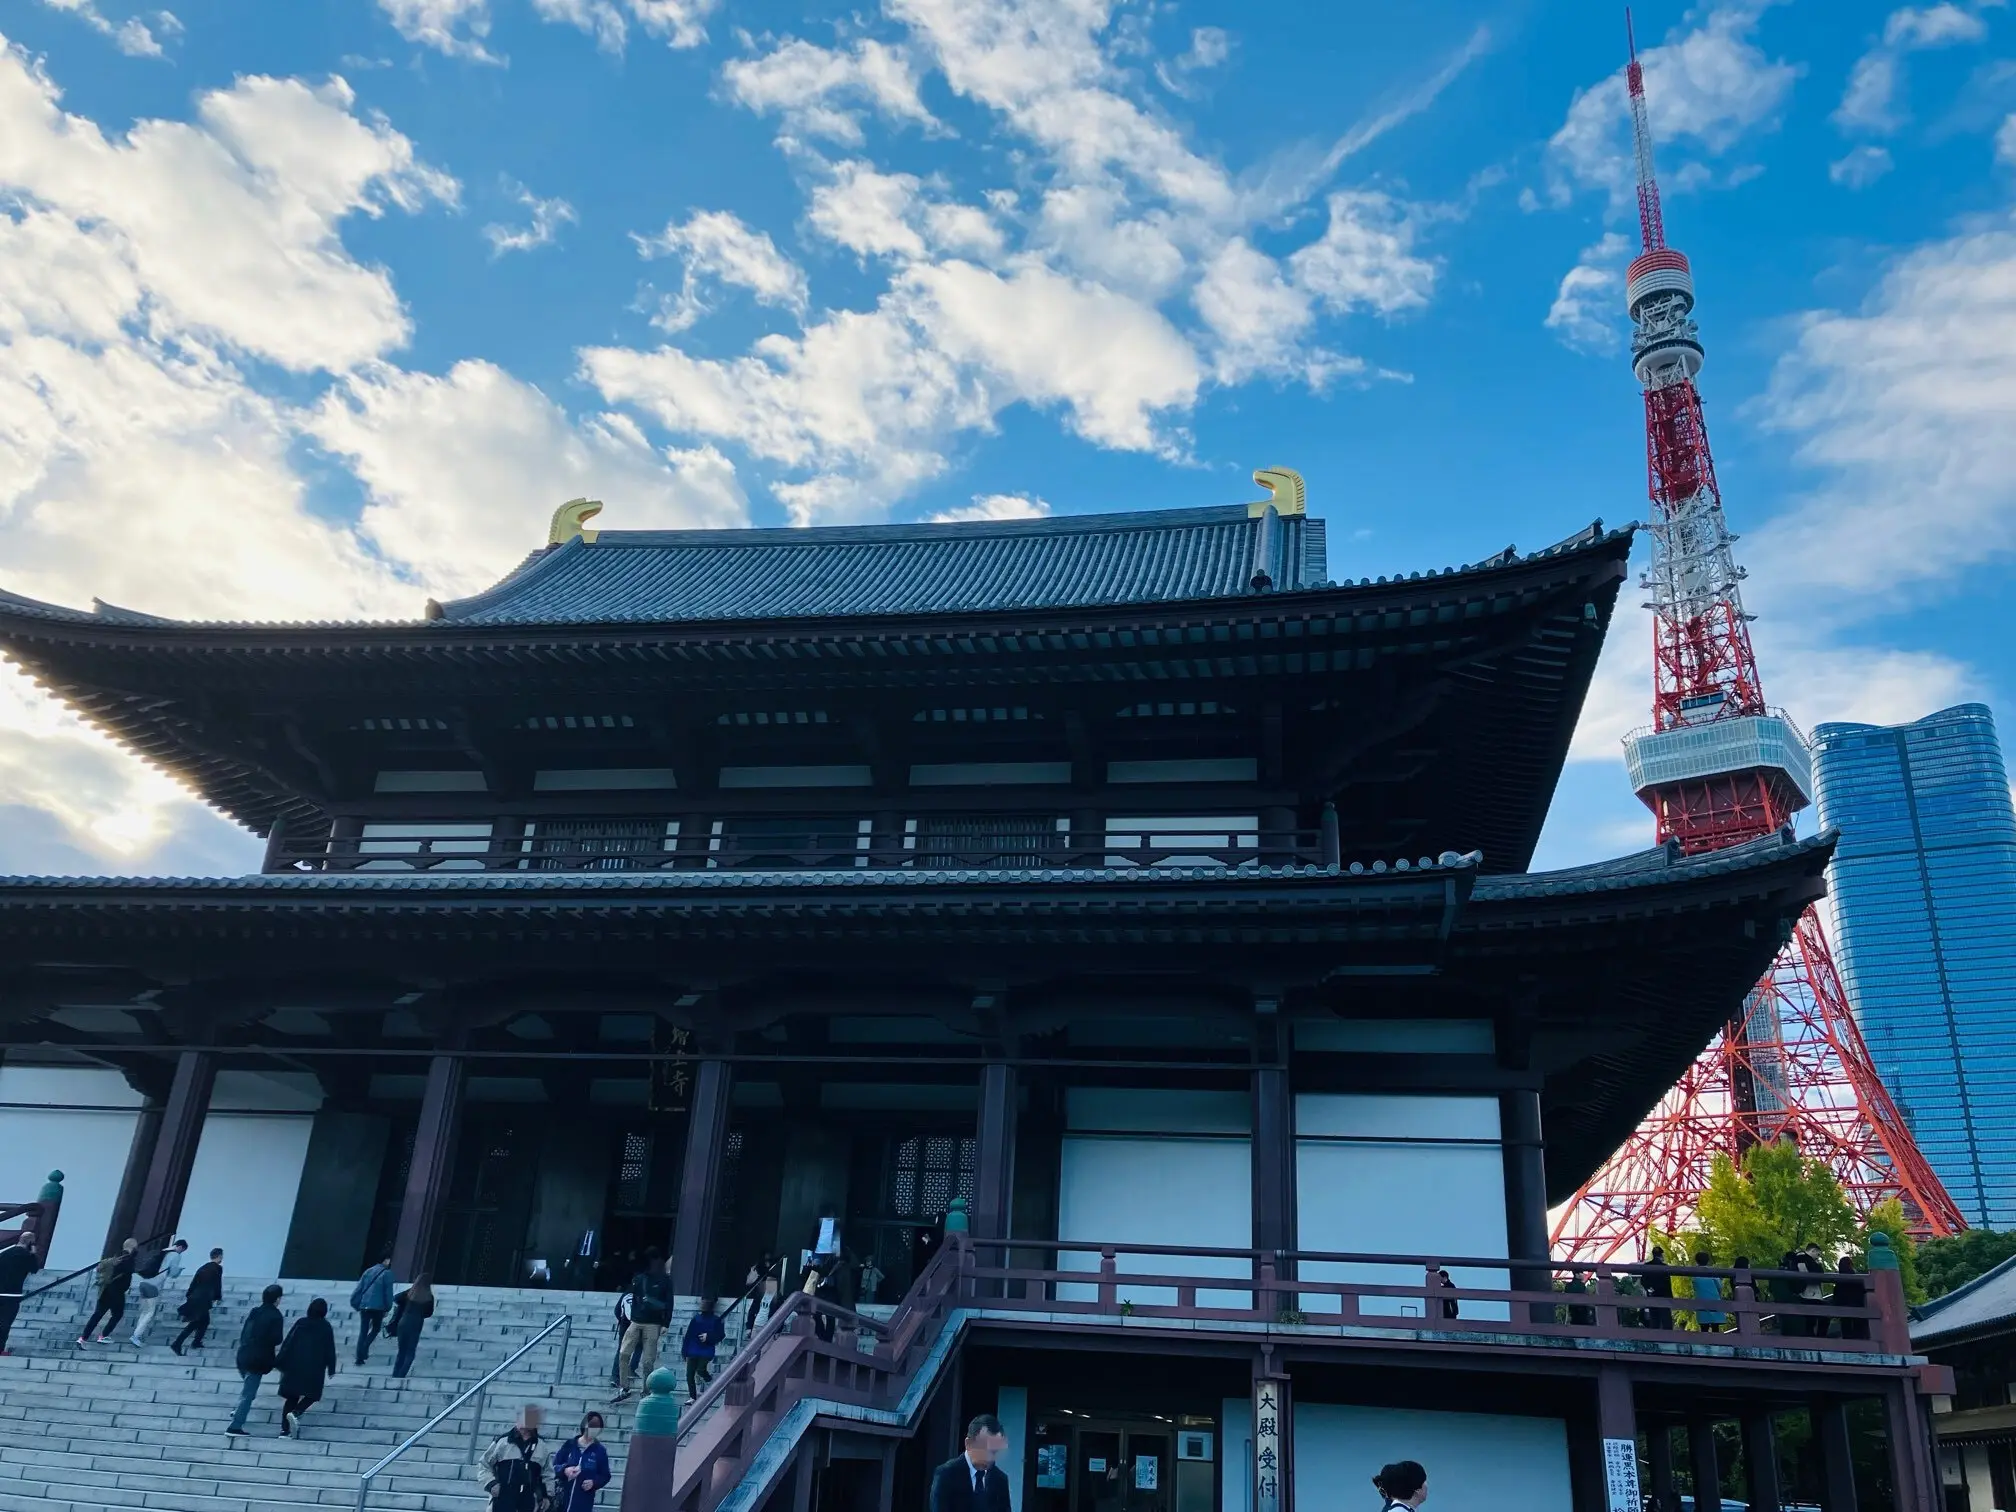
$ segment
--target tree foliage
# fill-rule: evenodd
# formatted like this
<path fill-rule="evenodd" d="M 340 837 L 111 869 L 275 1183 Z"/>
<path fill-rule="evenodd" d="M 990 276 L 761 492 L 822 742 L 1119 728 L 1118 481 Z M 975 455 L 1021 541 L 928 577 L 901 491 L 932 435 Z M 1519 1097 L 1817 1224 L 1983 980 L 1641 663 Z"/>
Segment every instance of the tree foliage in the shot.
<path fill-rule="evenodd" d="M 1954 1236 L 1927 1241 L 1918 1251 L 1918 1269 L 1928 1298 L 1941 1296 L 1990 1270 L 2016 1254 L 2016 1231 L 1970 1230 Z"/>
<path fill-rule="evenodd" d="M 1830 1260 L 1844 1252 L 1865 1255 L 1867 1232 L 1883 1231 L 1898 1255 L 1907 1296 L 1918 1296 L 1915 1257 L 1901 1204 L 1893 1201 L 1878 1206 L 1865 1229 L 1834 1176 L 1823 1162 L 1805 1157 L 1790 1139 L 1752 1146 L 1740 1163 L 1718 1154 L 1696 1209 L 1696 1233 L 1675 1236 L 1651 1235 L 1651 1242 L 1664 1245 L 1670 1259 L 1706 1250 L 1717 1265 L 1728 1265 L 1741 1256 L 1760 1269 L 1776 1268 L 1786 1253 L 1815 1243 Z"/>

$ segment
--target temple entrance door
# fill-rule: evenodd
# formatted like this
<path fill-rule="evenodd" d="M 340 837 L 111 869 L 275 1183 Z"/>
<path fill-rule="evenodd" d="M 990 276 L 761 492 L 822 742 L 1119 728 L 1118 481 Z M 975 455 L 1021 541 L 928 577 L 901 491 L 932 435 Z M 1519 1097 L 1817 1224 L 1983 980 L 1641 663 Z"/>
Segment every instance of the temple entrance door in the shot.
<path fill-rule="evenodd" d="M 535 1116 L 521 1109 L 502 1114 L 485 1110 L 471 1115 L 465 1120 L 445 1210 L 434 1278 L 446 1284 L 513 1286 L 523 1284 L 522 1265 L 537 1161 Z"/>
<path fill-rule="evenodd" d="M 1076 1425 L 1072 1461 L 1077 1482 L 1070 1512 L 1170 1512 L 1170 1488 L 1173 1482 L 1172 1435 L 1168 1427 L 1157 1423 L 1151 1430 L 1133 1425 L 1090 1420 Z"/>

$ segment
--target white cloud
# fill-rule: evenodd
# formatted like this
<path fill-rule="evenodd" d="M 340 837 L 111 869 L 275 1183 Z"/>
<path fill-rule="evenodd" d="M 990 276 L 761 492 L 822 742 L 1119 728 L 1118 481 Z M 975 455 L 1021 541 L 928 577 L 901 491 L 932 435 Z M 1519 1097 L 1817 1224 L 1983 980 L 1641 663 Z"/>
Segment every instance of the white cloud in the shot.
<path fill-rule="evenodd" d="M 1170 441 L 1158 431 L 1157 416 L 1166 411 L 1186 411 L 1194 402 L 1202 376 L 1192 347 L 1157 311 L 1123 296 L 1033 265 L 1006 276 L 957 260 L 910 270 L 899 285 L 937 346 L 955 361 L 981 369 L 999 395 L 1040 405 L 1061 401 L 1067 408 L 1070 428 L 1095 444 L 1131 450 L 1167 451 Z"/>
<path fill-rule="evenodd" d="M 1944 2 L 1923 8 L 1903 7 L 1889 14 L 1880 40 L 1857 61 L 1833 119 L 1842 130 L 1884 134 L 1897 130 L 1907 119 L 1896 100 L 1904 57 L 1911 53 L 1982 40 L 1987 30 L 1979 15 Z"/>
<path fill-rule="evenodd" d="M 1184 54 L 1155 65 L 1155 75 L 1165 88 L 1184 98 L 1191 98 L 1199 93 L 1196 76 L 1221 66 L 1231 55 L 1231 38 L 1224 29 L 1212 25 L 1193 29 L 1190 47 Z"/>
<path fill-rule="evenodd" d="M 1215 374 L 1222 382 L 1236 382 L 1254 373 L 1278 372 L 1302 366 L 1307 360 L 1301 350 L 1301 339 L 1315 318 L 1311 294 L 1286 280 L 1277 261 L 1236 237 L 1223 246 L 1206 266 L 1193 295 L 1198 312 L 1216 339 Z"/>
<path fill-rule="evenodd" d="M 423 580 L 440 596 L 471 593 L 495 581 L 541 539 L 552 510 L 570 496 L 609 500 L 613 523 L 623 528 L 724 527 L 747 523 L 746 502 L 730 462 L 712 447 L 658 454 L 628 417 L 601 414 L 576 425 L 545 394 L 487 362 L 463 361 L 439 378 L 382 366 L 351 375 L 306 418 L 306 429 L 324 448 L 342 457 L 370 495 L 359 532 L 380 552 Z"/>
<path fill-rule="evenodd" d="M 134 274 L 147 287 L 151 316 L 297 371 L 348 366 L 404 343 L 409 323 L 386 273 L 349 259 L 337 239 L 334 225 L 347 214 L 378 215 L 388 205 L 415 211 L 429 199 L 452 199 L 455 183 L 421 164 L 404 136 L 351 114 L 354 97 L 340 79 L 314 89 L 295 81 L 253 77 L 199 98 L 196 123 L 142 121 L 122 140 L 107 139 L 91 121 L 62 113 L 54 86 L 12 50 L 0 56 L 0 184 L 81 222 L 116 227 Z"/>
<path fill-rule="evenodd" d="M 2016 410 L 2016 226 L 2005 220 L 1926 244 L 1897 258 L 1859 311 L 1814 311 L 1799 323 L 1796 342 L 1778 364 L 1763 407 L 1766 421 L 1798 441 L 1797 457 L 1823 479 L 1811 495 L 1752 537 L 1753 569 L 1770 582 L 1807 589 L 1814 610 L 1835 616 L 1892 605 L 1916 586 L 2016 552 L 2016 429 L 2007 420 Z"/>
<path fill-rule="evenodd" d="M 927 249 L 923 234 L 913 223 L 923 185 L 915 175 L 882 173 L 863 160 L 848 160 L 835 165 L 832 178 L 813 189 L 807 219 L 810 228 L 829 241 L 865 256 L 890 256 L 905 259 L 923 258 Z"/>
<path fill-rule="evenodd" d="M 1829 177 L 1832 182 L 1852 189 L 1859 190 L 1875 182 L 1889 172 L 1894 165 L 1890 152 L 1880 145 L 1861 144 L 1829 165 Z"/>
<path fill-rule="evenodd" d="M 1156 311 L 1097 286 L 1076 282 L 1038 265 L 1005 275 L 957 260 L 907 266 L 871 312 L 836 311 L 814 322 L 798 337 L 768 336 L 742 358 L 702 360 L 669 345 L 650 352 L 600 347 L 582 352 L 584 374 L 611 403 L 636 405 L 673 431 L 741 445 L 758 456 L 816 476 L 777 487 L 798 518 L 882 511 L 903 492 L 941 471 L 945 440 L 956 431 L 990 426 L 997 410 L 1014 403 L 1063 406 L 1070 428 L 1098 445 L 1164 451 L 1175 443 L 1158 429 L 1159 417 L 1192 405 L 1202 375 L 1190 345 Z"/>
<path fill-rule="evenodd" d="M 779 115 L 791 133 L 857 146 L 863 142 L 862 115 L 866 110 L 892 120 L 931 128 L 938 124 L 922 102 L 912 61 L 905 50 L 863 38 L 847 49 L 825 49 L 799 39 L 788 39 L 766 53 L 729 62 L 723 69 L 723 79 L 732 100 L 757 113 Z"/>
<path fill-rule="evenodd" d="M 481 234 L 491 243 L 493 258 L 512 252 L 531 251 L 551 244 L 556 240 L 561 225 L 576 223 L 577 215 L 571 204 L 562 198 L 539 198 L 523 185 L 509 184 L 508 188 L 514 201 L 530 211 L 530 223 L 521 227 L 512 227 L 497 223 L 486 224 Z"/>
<path fill-rule="evenodd" d="M 378 5 L 402 37 L 411 42 L 436 49 L 446 55 L 482 62 L 500 62 L 483 43 L 491 27 L 487 0 L 378 0 Z"/>
<path fill-rule="evenodd" d="M 729 463 L 707 449 L 657 454 L 626 416 L 571 422 L 541 394 L 482 363 L 460 365 L 442 379 L 400 372 L 382 360 L 407 338 L 407 318 L 387 275 L 352 258 L 339 237 L 348 217 L 420 208 L 453 192 L 453 183 L 419 164 L 408 141 L 383 122 L 357 119 L 347 89 L 252 77 L 197 98 L 193 122 L 143 120 L 118 139 L 59 107 L 55 90 L 16 50 L 0 51 L 0 570 L 6 589 L 73 605 L 98 597 L 157 613 L 204 618 L 414 617 L 425 595 L 481 585 L 542 539 L 545 513 L 571 493 L 602 492 L 626 515 L 666 523 L 730 523 L 744 516 Z M 4 671 L 0 688 L 0 868 L 19 853 L 78 865 L 158 866 L 195 853 L 226 867 L 244 852 L 222 822 Z M 317 497 L 296 463 L 304 438 L 349 461 L 370 502 L 357 521 Z M 338 388 L 306 411 L 257 387 L 253 363 L 274 363 Z"/>
<path fill-rule="evenodd" d="M 1413 253 L 1419 224 L 1413 208 L 1377 191 L 1339 191 L 1328 196 L 1329 222 L 1322 237 L 1294 253 L 1287 261 L 1298 283 L 1335 313 L 1344 314 L 1364 310 L 1386 317 L 1427 304 L 1437 275 L 1433 264 Z"/>
<path fill-rule="evenodd" d="M 2005 164 L 2016 168 L 2016 113 L 2012 113 L 2003 120 L 1995 139 L 1997 158 Z"/>
<path fill-rule="evenodd" d="M 711 308 L 706 296 L 710 285 L 719 284 L 745 289 L 760 303 L 804 314 L 810 294 L 804 271 L 778 251 L 769 234 L 753 230 L 729 211 L 698 211 L 685 222 L 670 222 L 658 236 L 635 238 L 642 257 L 679 257 L 685 265 L 681 292 L 665 299 L 652 324 L 671 333 L 687 329 Z"/>
<path fill-rule="evenodd" d="M 928 518 L 933 523 L 954 523 L 1043 518 L 1053 513 L 1050 504 L 1041 498 L 1015 494 L 975 495 L 971 504 L 939 511 Z"/>
<path fill-rule="evenodd" d="M 1752 37 L 1765 2 L 1741 0 L 1711 9 L 1692 26 L 1641 54 L 1650 127 L 1661 152 L 1692 149 L 1715 158 L 1729 153 L 1753 133 L 1774 124 L 1801 69 L 1766 57 Z M 1598 188 L 1608 193 L 1614 211 L 1631 204 L 1634 179 L 1624 72 L 1620 70 L 1575 97 L 1563 125 L 1548 142 L 1547 163 L 1552 199 L 1560 205 L 1578 188 Z M 1680 187 L 1682 174 L 1668 174 L 1667 187 Z"/>
<path fill-rule="evenodd" d="M 1583 250 L 1577 264 L 1564 275 L 1544 323 L 1567 347 L 1595 354 L 1612 354 L 1621 347 L 1620 324 L 1623 313 L 1623 262 L 1630 245 L 1628 238 L 1614 231 L 1605 233 L 1598 242 Z"/>
<path fill-rule="evenodd" d="M 1001 229 L 989 212 L 978 206 L 929 198 L 925 183 L 913 174 L 882 172 L 865 160 L 851 159 L 832 165 L 830 178 L 812 189 L 806 223 L 819 236 L 866 257 L 885 256 L 906 261 L 921 259 L 931 250 L 987 258 L 1002 255 L 1007 244 Z"/>
<path fill-rule="evenodd" d="M 661 39 L 677 50 L 697 47 L 706 40 L 705 20 L 717 7 L 720 0 L 533 0 L 535 10 L 545 20 L 572 25 L 594 37 L 602 50 L 620 54 L 626 46 L 630 24 L 635 23 L 649 36 Z"/>
<path fill-rule="evenodd" d="M 153 25 L 140 15 L 115 23 L 98 11 L 94 0 L 41 0 L 44 5 L 77 17 L 102 35 L 111 39 L 120 51 L 130 56 L 158 58 L 166 56 L 159 36 L 178 36 L 184 28 L 178 18 L 166 9 L 151 12 Z"/>

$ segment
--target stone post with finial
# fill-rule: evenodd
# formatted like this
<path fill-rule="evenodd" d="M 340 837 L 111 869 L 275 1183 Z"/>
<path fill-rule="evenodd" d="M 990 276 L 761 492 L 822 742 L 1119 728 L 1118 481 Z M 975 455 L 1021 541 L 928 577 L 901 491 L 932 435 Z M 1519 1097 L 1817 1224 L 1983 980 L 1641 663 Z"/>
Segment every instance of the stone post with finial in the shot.
<path fill-rule="evenodd" d="M 623 1467 L 623 1491 L 619 1512 L 658 1512 L 670 1503 L 675 1483 L 675 1452 L 680 1420 L 677 1377 L 672 1369 L 661 1367 L 652 1372 L 645 1383 L 646 1394 L 636 1410 Z"/>

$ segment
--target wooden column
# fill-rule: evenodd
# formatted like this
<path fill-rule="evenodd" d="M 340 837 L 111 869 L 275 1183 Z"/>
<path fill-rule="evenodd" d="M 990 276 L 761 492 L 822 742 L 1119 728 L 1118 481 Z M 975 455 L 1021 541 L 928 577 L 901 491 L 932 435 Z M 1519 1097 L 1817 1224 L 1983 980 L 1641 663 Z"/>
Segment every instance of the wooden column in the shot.
<path fill-rule="evenodd" d="M 1745 1414 L 1741 1422 L 1749 1512 L 1783 1512 L 1773 1415 L 1766 1409 L 1753 1409 Z"/>
<path fill-rule="evenodd" d="M 116 1254 L 126 1237 L 138 1237 L 135 1228 L 154 1152 L 159 1140 L 162 1118 L 162 1103 L 158 1098 L 143 1094 L 144 1100 L 138 1113 L 121 1182 L 115 1200 L 101 1254 Z"/>
<path fill-rule="evenodd" d="M 981 1069 L 974 1208 L 970 1216 L 970 1231 L 977 1240 L 1010 1238 L 1019 1091 L 1019 1078 L 1014 1067 L 993 1061 Z M 982 1265 L 1005 1265 L 1005 1253 L 987 1249 L 977 1257 Z"/>
<path fill-rule="evenodd" d="M 1823 1512 L 1859 1512 L 1846 1400 L 1834 1397 L 1817 1397 L 1810 1402 L 1809 1407 L 1820 1458 Z"/>
<path fill-rule="evenodd" d="M 1635 1404 L 1631 1380 L 1622 1368 L 1605 1366 L 1598 1369 L 1596 1387 L 1598 1429 L 1605 1474 L 1605 1512 L 1643 1512 L 1638 1482 Z"/>
<path fill-rule="evenodd" d="M 1693 1484 L 1694 1512 L 1721 1512 L 1721 1472 L 1713 1422 L 1707 1418 L 1697 1417 L 1689 1420 L 1687 1431 Z"/>
<path fill-rule="evenodd" d="M 1680 1512 L 1675 1483 L 1670 1424 L 1654 1421 L 1646 1430 L 1647 1457 L 1650 1476 L 1650 1505 L 1654 1512 Z"/>
<path fill-rule="evenodd" d="M 1511 1283 L 1514 1289 L 1538 1292 L 1552 1291 L 1540 1097 L 1538 1089 L 1522 1089 L 1499 1094 L 1508 1250 L 1513 1260 L 1532 1262 L 1512 1269 Z M 1536 1303 L 1530 1309 L 1533 1321 L 1551 1321 L 1553 1305 Z"/>
<path fill-rule="evenodd" d="M 1916 1383 L 1908 1379 L 1894 1382 L 1883 1395 L 1891 1471 L 1898 1512 L 1940 1512 L 1944 1494 L 1937 1464 L 1932 1455 L 1931 1437 L 1924 1408 L 1917 1394 Z"/>
<path fill-rule="evenodd" d="M 439 1054 L 430 1060 L 409 1171 L 393 1246 L 395 1273 L 408 1282 L 433 1266 L 440 1236 L 441 1218 L 453 1172 L 455 1147 L 459 1133 L 465 1067 L 459 1055 Z"/>
<path fill-rule="evenodd" d="M 1291 1251 L 1296 1245 L 1296 1154 L 1292 1089 L 1286 1067 L 1288 1026 L 1280 1021 L 1277 998 L 1261 997 L 1255 1002 L 1254 1039 L 1255 1068 L 1251 1076 L 1252 1121 L 1251 1164 L 1253 1247 L 1263 1251 Z M 1277 1260 L 1276 1273 L 1285 1281 L 1293 1272 L 1292 1262 Z M 1288 1305 L 1290 1294 L 1280 1293 L 1272 1308 Z"/>
<path fill-rule="evenodd" d="M 696 1068 L 678 1203 L 671 1241 L 673 1291 L 680 1295 L 700 1295 L 710 1282 L 711 1243 L 720 1195 L 721 1170 L 726 1150 L 733 1075 L 729 1062 L 703 1059 Z"/>
<path fill-rule="evenodd" d="M 213 1051 L 190 1049 L 179 1054 L 138 1207 L 133 1219 L 133 1236 L 145 1241 L 172 1230 L 179 1221 L 210 1100 L 216 1073 L 216 1057 Z"/>

